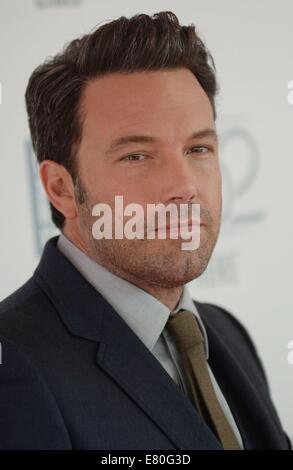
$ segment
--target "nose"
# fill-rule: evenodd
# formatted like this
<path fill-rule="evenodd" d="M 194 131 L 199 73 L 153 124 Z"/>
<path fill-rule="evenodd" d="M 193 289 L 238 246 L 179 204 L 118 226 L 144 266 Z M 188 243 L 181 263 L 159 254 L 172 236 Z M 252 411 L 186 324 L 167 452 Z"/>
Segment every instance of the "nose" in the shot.
<path fill-rule="evenodd" d="M 174 155 L 174 158 L 170 158 L 168 163 L 165 162 L 164 175 L 161 187 L 163 192 L 161 195 L 161 199 L 166 203 L 187 203 L 189 202 L 198 201 L 199 192 L 198 181 L 198 175 L 196 175 L 195 169 L 190 166 L 188 162 L 188 157 L 181 155 Z"/>

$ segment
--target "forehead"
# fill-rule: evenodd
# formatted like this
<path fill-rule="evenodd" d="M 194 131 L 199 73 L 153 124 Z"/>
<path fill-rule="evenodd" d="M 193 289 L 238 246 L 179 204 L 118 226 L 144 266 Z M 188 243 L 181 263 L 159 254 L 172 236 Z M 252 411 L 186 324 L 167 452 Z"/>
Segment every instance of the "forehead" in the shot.
<path fill-rule="evenodd" d="M 83 117 L 83 136 L 99 132 L 99 137 L 111 138 L 121 131 L 150 130 L 171 127 L 178 129 L 190 122 L 195 128 L 213 124 L 213 113 L 209 99 L 196 78 L 189 69 L 177 69 L 175 70 L 153 71 L 129 73 L 114 73 L 90 81 L 86 86 L 81 99 L 81 106 Z"/>

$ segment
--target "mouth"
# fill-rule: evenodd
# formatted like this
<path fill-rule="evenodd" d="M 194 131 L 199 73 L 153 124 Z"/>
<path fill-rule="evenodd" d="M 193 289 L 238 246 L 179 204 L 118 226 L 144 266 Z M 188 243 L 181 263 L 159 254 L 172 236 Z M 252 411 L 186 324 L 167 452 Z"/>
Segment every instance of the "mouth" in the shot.
<path fill-rule="evenodd" d="M 180 231 L 180 229 L 186 229 L 193 230 L 198 227 L 204 225 L 201 221 L 200 224 L 197 220 L 189 219 L 191 220 L 180 222 L 182 223 L 174 224 L 168 224 L 158 227 L 153 231 L 157 232 L 165 230 L 168 231 Z"/>

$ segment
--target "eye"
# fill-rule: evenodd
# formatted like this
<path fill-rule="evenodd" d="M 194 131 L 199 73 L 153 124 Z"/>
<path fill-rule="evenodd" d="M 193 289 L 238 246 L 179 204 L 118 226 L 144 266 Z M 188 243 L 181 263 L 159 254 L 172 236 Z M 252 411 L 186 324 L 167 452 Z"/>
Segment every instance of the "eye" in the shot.
<path fill-rule="evenodd" d="M 138 157 L 145 157 L 145 155 L 141 154 L 131 154 L 129 155 L 128 155 L 122 158 L 123 161 L 132 161 L 137 162 L 142 160 L 137 158 Z"/>
<path fill-rule="evenodd" d="M 208 147 L 204 146 L 199 146 L 195 147 L 192 147 L 191 149 L 192 153 L 198 153 L 201 154 L 209 152 L 211 150 Z M 195 152 L 194 151 L 195 149 Z"/>

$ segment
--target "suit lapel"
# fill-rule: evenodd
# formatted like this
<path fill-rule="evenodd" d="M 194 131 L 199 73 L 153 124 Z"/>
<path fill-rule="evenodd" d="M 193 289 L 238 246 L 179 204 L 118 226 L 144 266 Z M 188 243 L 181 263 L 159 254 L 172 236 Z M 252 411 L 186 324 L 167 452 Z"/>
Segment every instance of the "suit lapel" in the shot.
<path fill-rule="evenodd" d="M 209 429 L 199 417 L 191 403 L 156 359 L 117 314 L 113 315 L 108 312 L 107 323 L 104 327 L 104 336 L 105 344 L 103 349 L 99 348 L 98 363 L 124 390 L 136 403 L 160 428 L 179 449 L 220 449 L 219 444 Z M 113 334 L 114 330 L 118 334 Z"/>
<path fill-rule="evenodd" d="M 245 449 L 288 449 L 279 419 L 265 387 L 260 372 L 256 367 L 255 360 L 251 358 L 248 351 L 243 351 L 243 338 L 237 342 L 236 330 L 230 334 L 228 329 L 224 325 L 227 319 L 223 316 L 219 316 L 219 312 L 211 312 L 209 307 L 201 303 L 194 301 L 206 328 L 209 341 L 209 363 L 217 381 L 228 403 L 242 437 Z"/>
<path fill-rule="evenodd" d="M 178 449 L 222 449 L 214 435 L 198 415 L 192 404 L 153 355 L 100 293 L 95 290 L 56 247 L 58 237 L 54 237 L 47 242 L 40 262 L 34 273 L 35 280 L 46 293 L 55 306 L 59 314 L 70 333 L 98 343 L 96 362 L 98 367 L 103 369 L 162 431 Z"/>

